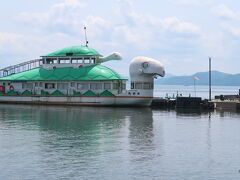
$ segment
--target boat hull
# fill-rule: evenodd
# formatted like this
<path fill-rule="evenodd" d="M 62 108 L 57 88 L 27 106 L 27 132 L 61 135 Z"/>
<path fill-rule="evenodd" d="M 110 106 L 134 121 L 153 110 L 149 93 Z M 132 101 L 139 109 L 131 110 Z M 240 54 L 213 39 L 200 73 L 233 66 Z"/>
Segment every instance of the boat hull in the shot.
<path fill-rule="evenodd" d="M 21 96 L 7 95 L 4 95 L 0 96 L 0 103 L 17 104 L 43 104 L 64 105 L 74 105 L 95 106 L 150 106 L 152 101 L 152 97 L 146 96 L 108 96 L 104 97 L 92 96 L 87 97 L 81 96 L 36 96 L 38 95 L 30 96 Z"/>

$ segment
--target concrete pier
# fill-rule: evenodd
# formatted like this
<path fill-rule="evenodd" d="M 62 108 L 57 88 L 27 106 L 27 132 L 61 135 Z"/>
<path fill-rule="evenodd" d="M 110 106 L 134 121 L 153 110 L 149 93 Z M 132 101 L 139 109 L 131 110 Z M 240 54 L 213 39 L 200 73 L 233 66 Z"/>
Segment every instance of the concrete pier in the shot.
<path fill-rule="evenodd" d="M 215 103 L 214 104 L 215 109 L 223 110 L 227 110 L 240 111 L 240 95 L 218 95 L 220 96 L 215 96 L 215 99 L 211 101 L 213 102 L 211 103 Z"/>
<path fill-rule="evenodd" d="M 240 101 L 236 100 L 214 100 L 212 101 L 214 104 L 215 109 L 224 110 L 229 110 L 240 111 Z"/>

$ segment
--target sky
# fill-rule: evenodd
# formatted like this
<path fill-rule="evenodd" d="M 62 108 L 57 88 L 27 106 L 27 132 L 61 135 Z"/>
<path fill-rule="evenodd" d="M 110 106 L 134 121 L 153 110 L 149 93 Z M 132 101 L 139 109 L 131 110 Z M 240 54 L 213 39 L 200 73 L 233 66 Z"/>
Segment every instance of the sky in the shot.
<path fill-rule="evenodd" d="M 89 46 L 95 49 L 105 56 L 113 52 L 120 52 L 124 59 L 120 61 L 113 61 L 102 64 L 115 69 L 122 74 L 128 76 L 129 63 L 134 57 L 141 56 L 146 56 L 161 61 L 164 65 L 167 74 L 182 75 L 189 75 L 199 72 L 203 72 L 208 70 L 208 58 L 212 56 L 212 69 L 220 71 L 235 74 L 240 72 L 240 1 L 232 0 L 151 0 L 146 1 L 142 0 L 56 0 L 43 0 L 39 1 L 27 0 L 10 0 L 1 2 L 0 11 L 0 68 L 33 59 L 39 58 L 40 56 L 65 47 L 85 44 L 84 29 L 86 25 Z"/>

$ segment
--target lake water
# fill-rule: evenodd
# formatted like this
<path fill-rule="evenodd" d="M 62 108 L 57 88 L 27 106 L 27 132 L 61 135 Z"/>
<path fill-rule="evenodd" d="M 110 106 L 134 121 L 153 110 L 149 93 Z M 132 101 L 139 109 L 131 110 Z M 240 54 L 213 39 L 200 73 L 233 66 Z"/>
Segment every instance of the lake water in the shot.
<path fill-rule="evenodd" d="M 181 94 L 184 96 L 190 96 L 194 97 L 196 92 L 196 95 L 196 96 L 201 97 L 204 99 L 208 99 L 209 97 L 209 87 L 207 86 L 200 86 L 196 85 L 194 90 L 194 86 L 190 86 L 172 85 L 155 85 L 154 94 L 154 96 L 161 97 L 166 97 L 166 95 L 169 97 L 176 97 L 177 94 Z M 223 94 L 224 95 L 232 95 L 239 94 L 239 91 L 240 87 L 238 86 L 212 86 L 212 98 L 214 98 L 214 96 Z"/>
<path fill-rule="evenodd" d="M 130 179 L 197 180 L 209 179 L 213 180 L 240 179 L 240 114 L 235 112 L 217 111 L 211 113 L 198 111 L 185 111 L 163 110 L 147 108 L 129 108 L 52 106 L 5 105 L 0 104 L 0 179 L 6 180 L 11 179 L 106 179 Z M 174 88 L 170 87 L 168 91 Z"/>

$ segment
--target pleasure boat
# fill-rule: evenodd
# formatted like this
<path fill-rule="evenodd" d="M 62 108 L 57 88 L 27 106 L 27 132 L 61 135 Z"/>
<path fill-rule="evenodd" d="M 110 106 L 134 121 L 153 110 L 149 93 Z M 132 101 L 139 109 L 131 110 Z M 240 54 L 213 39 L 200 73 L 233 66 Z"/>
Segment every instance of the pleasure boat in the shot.
<path fill-rule="evenodd" d="M 129 71 L 131 82 L 131 86 L 129 90 L 126 89 L 126 84 L 127 78 L 110 68 L 102 65 L 105 62 L 115 60 L 122 60 L 121 53 L 116 52 L 104 57 L 96 50 L 87 46 L 74 46 L 61 49 L 40 57 L 40 58 L 4 68 L 0 70 L 0 103 L 43 104 L 70 105 L 109 106 L 150 106 L 153 98 L 154 78 L 165 75 L 164 67 L 160 61 L 146 57 L 135 57 L 130 63 Z"/>

